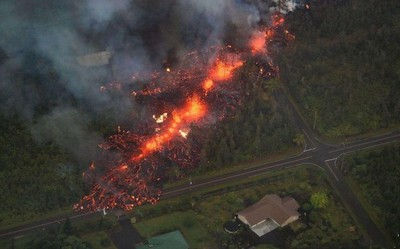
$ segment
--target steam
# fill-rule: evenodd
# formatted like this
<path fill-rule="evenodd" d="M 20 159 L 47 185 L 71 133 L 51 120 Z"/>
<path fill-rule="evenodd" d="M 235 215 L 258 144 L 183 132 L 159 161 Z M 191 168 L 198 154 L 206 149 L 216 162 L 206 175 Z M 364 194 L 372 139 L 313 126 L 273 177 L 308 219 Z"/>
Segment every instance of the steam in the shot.
<path fill-rule="evenodd" d="M 129 7 L 130 1 L 128 0 L 116 0 L 112 1 L 108 0 L 88 0 L 84 3 L 84 7 L 88 14 L 86 17 L 86 21 L 90 23 L 94 23 L 98 25 L 104 25 L 108 23 L 112 19 L 114 14 L 119 12 Z"/>
<path fill-rule="evenodd" d="M 64 107 L 54 109 L 50 114 L 40 117 L 32 127 L 32 133 L 39 143 L 43 143 L 51 141 L 56 143 L 60 148 L 65 148 L 68 153 L 72 154 L 73 157 L 82 162 L 91 160 L 95 156 L 97 144 L 102 141 L 102 138 L 98 135 L 88 130 L 88 125 L 90 121 L 89 117 L 73 108 Z"/>
<path fill-rule="evenodd" d="M 2 0 L 0 4 L 0 73 L 0 112 L 6 115 L 16 113 L 30 123 L 32 132 L 38 142 L 53 142 L 70 153 L 79 161 L 86 162 L 96 146 L 102 139 L 102 135 L 91 132 L 88 128 L 91 119 L 108 109 L 116 120 L 122 120 L 133 112 L 142 112 L 127 97 L 113 96 L 106 92 L 99 91 L 100 86 L 113 80 L 117 80 L 124 84 L 134 72 L 159 70 L 165 63 L 178 64 L 182 55 L 194 49 L 200 49 L 222 43 L 229 28 L 235 27 L 239 41 L 241 35 L 245 36 L 263 18 L 256 5 L 237 0 L 173 0 L 169 1 L 149 0 L 103 0 L 65 1 L 43 0 L 39 2 L 27 0 Z M 77 62 L 77 57 L 102 51 L 108 51 L 113 55 L 109 65 L 96 67 L 84 67 Z"/>

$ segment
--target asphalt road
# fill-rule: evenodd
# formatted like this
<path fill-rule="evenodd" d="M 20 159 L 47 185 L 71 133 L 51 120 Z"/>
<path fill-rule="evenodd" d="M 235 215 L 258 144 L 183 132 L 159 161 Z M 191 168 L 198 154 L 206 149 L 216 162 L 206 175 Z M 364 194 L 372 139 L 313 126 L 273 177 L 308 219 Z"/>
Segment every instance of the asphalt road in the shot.
<path fill-rule="evenodd" d="M 338 166 L 338 160 L 344 155 L 358 151 L 400 141 L 400 132 L 397 131 L 379 136 L 366 138 L 349 143 L 343 143 L 339 145 L 334 145 L 323 142 L 318 137 L 308 125 L 302 117 L 296 107 L 290 100 L 286 91 L 277 91 L 276 95 L 279 104 L 284 108 L 288 108 L 291 114 L 292 121 L 296 126 L 298 130 L 304 134 L 305 142 L 304 150 L 301 154 L 279 161 L 273 162 L 215 177 L 197 181 L 192 181 L 191 184 L 187 184 L 163 190 L 162 199 L 174 197 L 185 194 L 205 188 L 235 181 L 249 177 L 256 176 L 275 169 L 281 169 L 298 166 L 304 164 L 311 164 L 324 170 L 332 187 L 334 188 L 346 207 L 353 215 L 357 223 L 361 225 L 366 230 L 369 240 L 384 247 L 389 248 L 389 243 L 385 239 L 382 233 L 371 219 L 345 181 L 344 181 L 342 172 Z M 66 216 L 59 216 L 23 225 L 9 229 L 0 231 L 0 238 L 6 238 L 22 236 L 27 233 L 43 229 L 60 224 L 66 220 Z M 71 221 L 87 219 L 96 216 L 100 216 L 102 212 L 76 214 L 68 216 Z"/>
<path fill-rule="evenodd" d="M 341 156 L 345 154 L 394 142 L 400 141 L 400 132 L 396 132 L 379 136 L 365 139 L 339 146 L 333 146 L 324 144 L 320 144 L 315 148 L 306 150 L 299 155 L 287 159 L 265 164 L 252 168 L 242 170 L 212 178 L 198 181 L 193 181 L 192 184 L 188 184 L 164 190 L 162 198 L 170 198 L 209 187 L 231 182 L 260 174 L 272 170 L 293 167 L 303 164 L 313 164 L 325 170 L 332 185 L 338 192 L 347 207 L 351 209 L 352 213 L 356 215 L 357 222 L 365 227 L 371 240 L 379 244 L 386 246 L 387 244 L 379 230 L 369 217 L 347 185 L 342 179 L 342 175 L 336 164 L 337 159 Z M 47 228 L 65 222 L 66 216 L 60 216 L 47 219 L 5 230 L 0 231 L 0 238 L 18 237 L 30 232 Z M 90 218 L 97 215 L 102 215 L 98 212 L 94 213 L 76 214 L 68 217 L 72 221 Z"/>

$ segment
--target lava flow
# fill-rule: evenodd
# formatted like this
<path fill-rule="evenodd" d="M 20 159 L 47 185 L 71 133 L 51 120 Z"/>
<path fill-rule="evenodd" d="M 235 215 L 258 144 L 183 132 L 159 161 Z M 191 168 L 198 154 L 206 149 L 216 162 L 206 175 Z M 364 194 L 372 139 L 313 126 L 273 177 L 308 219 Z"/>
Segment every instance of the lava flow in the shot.
<path fill-rule="evenodd" d="M 206 105 L 195 95 L 189 99 L 185 105 L 182 109 L 174 110 L 172 113 L 172 119 L 170 123 L 166 126 L 162 132 L 157 134 L 144 142 L 140 147 L 141 154 L 132 157 L 132 161 L 136 161 L 141 159 L 149 154 L 162 149 L 164 144 L 168 142 L 175 137 L 178 133 L 182 133 L 181 128 L 186 126 L 191 123 L 196 121 L 204 116 L 206 112 Z"/>
<path fill-rule="evenodd" d="M 199 159 L 199 148 L 201 144 L 198 137 L 191 136 L 191 130 L 195 127 L 202 129 L 211 123 L 220 120 L 235 109 L 228 106 L 238 106 L 242 97 L 234 94 L 241 85 L 229 84 L 235 78 L 235 73 L 246 63 L 246 59 L 256 55 L 268 56 L 268 45 L 277 38 L 278 33 L 285 39 L 289 35 L 282 28 L 284 20 L 280 14 L 272 15 L 271 26 L 255 31 L 248 41 L 249 49 L 244 51 L 233 50 L 231 46 L 216 48 L 216 58 L 209 64 L 209 58 L 203 58 L 200 52 L 193 52 L 187 57 L 192 63 L 185 64 L 185 68 L 168 68 L 155 74 L 140 90 L 128 91 L 133 100 L 144 104 L 149 111 L 154 113 L 133 131 L 118 129 L 118 133 L 109 137 L 105 143 L 98 145 L 105 151 L 111 152 L 112 156 L 107 156 L 103 174 L 97 171 L 95 163 L 91 163 L 90 167 L 84 174 L 85 180 L 93 185 L 89 193 L 80 200 L 73 208 L 81 211 L 119 208 L 130 210 L 136 206 L 146 203 L 156 203 L 161 194 L 162 180 L 168 167 L 175 165 L 185 169 L 195 166 Z M 266 68 L 260 68 L 260 75 L 267 77 L 271 77 L 276 67 L 270 65 Z M 102 87 L 100 91 L 106 91 L 112 87 L 119 90 L 124 89 L 118 84 L 115 83 Z"/>
<path fill-rule="evenodd" d="M 233 77 L 233 73 L 236 69 L 240 68 L 243 64 L 243 61 L 235 55 L 229 54 L 228 58 L 230 58 L 224 61 L 221 59 L 217 59 L 213 68 L 210 70 L 209 75 L 204 81 L 202 85 L 203 89 L 207 92 L 212 88 L 214 87 L 215 83 L 222 82 L 229 80 Z"/>

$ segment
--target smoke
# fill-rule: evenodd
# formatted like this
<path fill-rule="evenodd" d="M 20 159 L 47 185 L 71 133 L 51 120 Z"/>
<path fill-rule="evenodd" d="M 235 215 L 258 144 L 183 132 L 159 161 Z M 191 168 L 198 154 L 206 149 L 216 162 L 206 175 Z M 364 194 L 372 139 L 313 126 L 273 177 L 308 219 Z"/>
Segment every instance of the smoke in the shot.
<path fill-rule="evenodd" d="M 84 10 L 88 15 L 84 16 L 87 22 L 98 26 L 105 25 L 112 19 L 114 14 L 119 12 L 129 7 L 130 5 L 130 0 L 116 0 L 112 1 L 108 0 L 88 0 L 82 4 L 84 4 Z"/>
<path fill-rule="evenodd" d="M 103 139 L 97 134 L 89 130 L 88 127 L 90 119 L 87 115 L 72 108 L 64 107 L 62 108 L 56 108 L 50 113 L 40 117 L 32 127 L 31 130 L 34 137 L 40 143 L 53 142 L 60 147 L 65 149 L 69 153 L 77 160 L 81 162 L 89 162 L 95 155 L 97 146 Z"/>
<path fill-rule="evenodd" d="M 32 132 L 39 142 L 52 141 L 73 155 L 77 160 L 87 160 L 88 151 L 101 141 L 102 135 L 89 130 L 88 125 L 92 119 L 107 110 L 117 120 L 122 120 L 133 112 L 142 112 L 128 98 L 99 91 L 100 86 L 116 79 L 123 84 L 132 84 L 127 80 L 135 72 L 150 72 L 159 69 L 166 65 L 179 65 L 181 57 L 189 51 L 196 49 L 203 49 L 223 42 L 233 36 L 240 41 L 240 35 L 246 36 L 262 18 L 256 6 L 247 2 L 238 0 L 173 0 L 169 1 L 149 0 L 79 0 L 62 1 L 44 0 L 40 1 L 20 0 L 2 0 L 0 5 L 0 111 L 4 114 L 16 113 L 32 124 Z M 83 66 L 78 63 L 77 57 L 101 51 L 109 51 L 113 56 L 107 65 L 92 67 Z"/>

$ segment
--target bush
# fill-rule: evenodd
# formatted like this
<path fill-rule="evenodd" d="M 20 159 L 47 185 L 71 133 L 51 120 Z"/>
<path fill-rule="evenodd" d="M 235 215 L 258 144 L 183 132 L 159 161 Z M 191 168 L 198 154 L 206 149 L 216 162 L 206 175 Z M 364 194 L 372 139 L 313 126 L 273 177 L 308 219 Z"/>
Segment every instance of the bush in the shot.
<path fill-rule="evenodd" d="M 328 198 L 327 194 L 324 192 L 320 191 L 320 192 L 313 193 L 310 199 L 311 205 L 315 208 L 323 208 L 327 207 L 329 199 Z"/>

